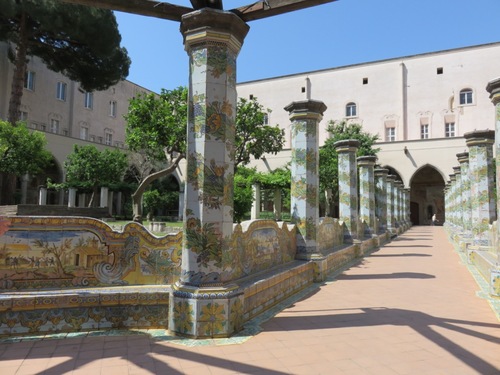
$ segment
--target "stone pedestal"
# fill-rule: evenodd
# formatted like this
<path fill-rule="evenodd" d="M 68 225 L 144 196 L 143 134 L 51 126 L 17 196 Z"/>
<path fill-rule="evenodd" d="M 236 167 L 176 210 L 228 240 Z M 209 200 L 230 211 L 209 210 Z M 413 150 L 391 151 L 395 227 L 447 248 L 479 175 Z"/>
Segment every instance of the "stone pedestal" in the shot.
<path fill-rule="evenodd" d="M 189 101 L 187 138 L 185 200 L 181 275 L 179 281 L 173 285 L 169 306 L 169 330 L 173 333 L 197 338 L 210 337 L 227 337 L 240 330 L 243 319 L 243 295 L 232 279 L 233 269 L 231 250 L 231 242 L 233 222 L 234 146 L 235 128 L 235 116 L 237 100 L 236 85 L 236 59 L 249 28 L 236 14 L 208 8 L 204 8 L 182 16 L 181 26 L 185 47 L 190 59 L 189 80 Z"/>

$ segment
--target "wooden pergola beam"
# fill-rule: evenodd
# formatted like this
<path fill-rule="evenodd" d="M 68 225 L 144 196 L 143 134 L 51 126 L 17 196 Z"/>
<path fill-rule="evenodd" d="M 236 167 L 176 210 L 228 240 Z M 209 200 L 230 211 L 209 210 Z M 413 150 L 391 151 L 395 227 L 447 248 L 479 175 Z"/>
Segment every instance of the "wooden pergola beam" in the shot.
<path fill-rule="evenodd" d="M 190 0 L 193 8 L 186 7 L 153 0 L 59 0 L 63 2 L 113 10 L 170 20 L 180 22 L 183 15 L 191 12 L 197 9 L 201 9 L 207 7 L 215 9 L 222 9 L 222 0 Z M 260 19 L 319 5 L 332 2 L 338 0 L 263 0 L 249 5 L 229 10 L 246 22 Z"/>
<path fill-rule="evenodd" d="M 194 9 L 186 7 L 158 1 L 150 0 L 59 0 L 68 3 L 89 6 L 91 7 L 107 9 L 129 13 L 146 16 L 181 22 L 182 15 L 192 12 Z"/>
<path fill-rule="evenodd" d="M 230 10 L 232 12 L 238 15 L 243 21 L 247 22 L 277 15 L 303 9 L 336 1 L 338 0 L 264 0 L 245 6 Z"/>

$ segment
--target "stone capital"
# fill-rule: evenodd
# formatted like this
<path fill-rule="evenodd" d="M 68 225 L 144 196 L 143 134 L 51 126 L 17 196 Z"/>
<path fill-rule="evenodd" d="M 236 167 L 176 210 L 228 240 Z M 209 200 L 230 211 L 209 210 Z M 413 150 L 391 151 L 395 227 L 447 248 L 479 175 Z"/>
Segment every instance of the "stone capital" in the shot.
<path fill-rule="evenodd" d="M 339 153 L 344 152 L 356 152 L 359 147 L 360 143 L 359 140 L 354 139 L 350 139 L 348 140 L 341 140 L 334 143 L 334 147 L 335 147 L 337 152 Z"/>
<path fill-rule="evenodd" d="M 495 105 L 500 104 L 500 77 L 493 80 L 489 81 L 486 87 L 486 89 L 490 95 L 490 98 Z"/>
<path fill-rule="evenodd" d="M 383 176 L 387 177 L 389 172 L 389 170 L 384 168 L 378 168 L 374 170 L 374 172 L 376 177 L 383 177 Z"/>
<path fill-rule="evenodd" d="M 374 166 L 376 162 L 377 158 L 376 156 L 371 156 L 361 156 L 357 158 L 357 162 L 358 166 Z"/>
<path fill-rule="evenodd" d="M 466 143 L 467 147 L 473 146 L 490 145 L 494 143 L 495 135 L 495 130 L 478 130 L 471 132 L 465 133 L 464 136 Z"/>
<path fill-rule="evenodd" d="M 457 158 L 457 159 L 460 164 L 467 163 L 469 162 L 469 153 L 467 152 L 463 152 L 465 153 L 460 153 L 456 154 Z"/>
<path fill-rule="evenodd" d="M 232 12 L 223 11 L 210 8 L 205 8 L 188 13 L 182 16 L 180 30 L 184 38 L 184 44 L 187 49 L 194 45 L 208 42 L 225 44 L 234 51 L 238 53 L 249 30 L 249 26 Z"/>

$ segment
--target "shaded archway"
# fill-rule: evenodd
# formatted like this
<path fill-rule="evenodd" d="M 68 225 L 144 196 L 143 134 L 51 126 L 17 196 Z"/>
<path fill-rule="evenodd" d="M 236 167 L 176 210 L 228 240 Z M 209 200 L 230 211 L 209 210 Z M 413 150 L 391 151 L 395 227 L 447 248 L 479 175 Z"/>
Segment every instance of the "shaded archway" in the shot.
<path fill-rule="evenodd" d="M 435 168 L 429 165 L 426 165 L 418 170 L 411 178 L 410 187 L 410 216 L 411 220 L 414 225 L 430 225 L 432 215 L 436 214 L 437 223 L 442 225 L 445 219 L 444 198 L 444 190 L 445 182 L 440 172 Z"/>

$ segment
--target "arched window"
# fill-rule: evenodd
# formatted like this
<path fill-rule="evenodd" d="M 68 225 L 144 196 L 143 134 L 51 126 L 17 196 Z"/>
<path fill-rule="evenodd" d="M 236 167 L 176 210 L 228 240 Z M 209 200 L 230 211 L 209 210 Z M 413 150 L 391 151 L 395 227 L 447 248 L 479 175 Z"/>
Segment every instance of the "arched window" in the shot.
<path fill-rule="evenodd" d="M 357 107 L 355 103 L 353 102 L 351 102 L 346 105 L 346 117 L 356 117 L 357 115 Z"/>
<path fill-rule="evenodd" d="M 460 105 L 464 105 L 473 104 L 473 90 L 469 88 L 467 88 L 460 91 Z"/>

